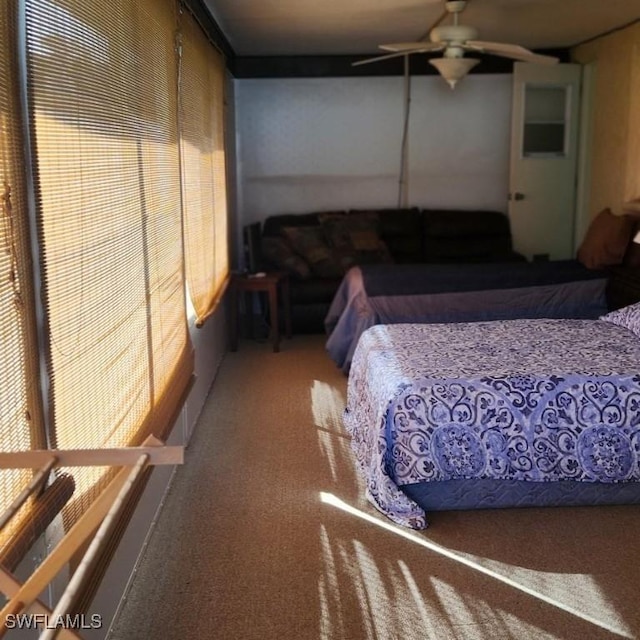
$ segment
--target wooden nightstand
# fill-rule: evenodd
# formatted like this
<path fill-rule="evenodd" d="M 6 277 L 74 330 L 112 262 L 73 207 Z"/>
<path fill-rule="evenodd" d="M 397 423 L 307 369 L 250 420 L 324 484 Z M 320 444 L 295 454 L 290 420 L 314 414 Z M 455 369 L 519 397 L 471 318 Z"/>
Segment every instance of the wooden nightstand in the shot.
<path fill-rule="evenodd" d="M 256 292 L 268 293 L 270 324 L 270 336 L 273 343 L 273 351 L 278 353 L 280 340 L 279 313 L 279 295 L 280 293 L 284 314 L 285 336 L 290 339 L 292 334 L 291 327 L 290 294 L 288 273 L 279 271 L 271 271 L 260 277 L 246 274 L 233 273 L 230 285 L 230 292 L 231 296 L 230 307 L 231 316 L 230 323 L 231 351 L 236 351 L 238 347 L 238 307 L 240 300 L 239 293 Z"/>

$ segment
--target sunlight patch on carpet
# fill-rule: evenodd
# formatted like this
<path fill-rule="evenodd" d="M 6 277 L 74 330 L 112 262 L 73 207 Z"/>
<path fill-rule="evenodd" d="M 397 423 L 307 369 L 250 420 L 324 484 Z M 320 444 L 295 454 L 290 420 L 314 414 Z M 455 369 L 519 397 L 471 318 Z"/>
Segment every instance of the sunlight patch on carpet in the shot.
<path fill-rule="evenodd" d="M 320 502 L 340 509 L 367 522 L 421 546 L 450 560 L 457 562 L 541 601 L 564 611 L 589 623 L 625 638 L 634 638 L 633 633 L 620 621 L 612 604 L 603 598 L 593 577 L 585 574 L 561 575 L 538 572 L 497 562 L 493 563 L 495 568 L 480 563 L 472 558 L 450 550 L 425 538 L 413 531 L 377 518 L 348 504 L 333 494 L 320 491 Z M 542 591 L 542 587 L 547 589 L 556 580 L 556 589 L 574 598 L 591 611 L 608 612 L 610 617 L 617 618 L 615 622 L 595 617 Z M 516 575 L 521 580 L 516 580 L 497 570 L 498 566 L 512 576 Z M 567 578 L 575 579 L 575 584 L 567 585 Z M 529 583 L 533 581 L 534 587 L 524 583 L 525 579 Z M 445 594 L 441 588 L 440 595 Z"/>

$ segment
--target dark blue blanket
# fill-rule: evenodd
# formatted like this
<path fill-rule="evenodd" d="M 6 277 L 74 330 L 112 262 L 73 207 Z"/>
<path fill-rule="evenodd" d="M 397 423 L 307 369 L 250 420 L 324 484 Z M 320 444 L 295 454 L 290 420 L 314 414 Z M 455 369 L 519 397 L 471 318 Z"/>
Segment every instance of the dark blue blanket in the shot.
<path fill-rule="evenodd" d="M 355 347 L 362 332 L 376 324 L 469 322 L 522 318 L 596 318 L 607 311 L 605 291 L 607 280 L 606 272 L 587 269 L 575 260 L 533 263 L 481 264 L 364 265 L 350 269 L 337 291 L 325 320 L 328 337 L 326 345 L 328 353 L 344 371 L 348 372 Z"/>
<path fill-rule="evenodd" d="M 576 260 L 562 260 L 564 261 L 469 264 L 383 264 L 361 265 L 364 287 L 369 297 L 395 295 L 414 295 L 518 288 L 606 278 L 606 272 L 588 269 Z"/>

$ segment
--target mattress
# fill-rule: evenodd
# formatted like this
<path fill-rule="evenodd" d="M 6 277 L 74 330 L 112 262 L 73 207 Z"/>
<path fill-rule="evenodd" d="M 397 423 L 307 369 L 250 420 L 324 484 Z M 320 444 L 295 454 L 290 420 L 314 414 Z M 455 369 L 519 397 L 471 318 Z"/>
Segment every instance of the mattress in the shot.
<path fill-rule="evenodd" d="M 366 480 L 368 498 L 377 508 L 398 523 L 418 529 L 427 526 L 425 508 L 478 508 L 541 504 L 600 504 L 604 501 L 636 501 L 640 494 L 638 457 L 640 450 L 640 339 L 632 330 L 605 320 L 549 319 L 527 319 L 472 323 L 379 325 L 366 330 L 358 343 L 349 377 L 345 422 L 360 469 Z M 586 497 L 573 500 L 576 494 L 569 483 L 577 484 Z M 516 490 L 497 489 L 504 480 Z M 445 483 L 449 483 L 449 497 L 445 497 Z"/>

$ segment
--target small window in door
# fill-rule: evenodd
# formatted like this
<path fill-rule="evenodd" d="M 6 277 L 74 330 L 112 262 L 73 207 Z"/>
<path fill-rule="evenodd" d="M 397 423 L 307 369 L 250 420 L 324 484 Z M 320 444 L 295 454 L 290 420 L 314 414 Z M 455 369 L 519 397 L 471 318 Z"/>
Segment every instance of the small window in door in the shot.
<path fill-rule="evenodd" d="M 561 157 L 566 155 L 568 125 L 567 121 L 569 94 L 568 87 L 544 85 L 526 84 L 525 89 L 523 134 L 522 153 L 523 157 Z"/>

